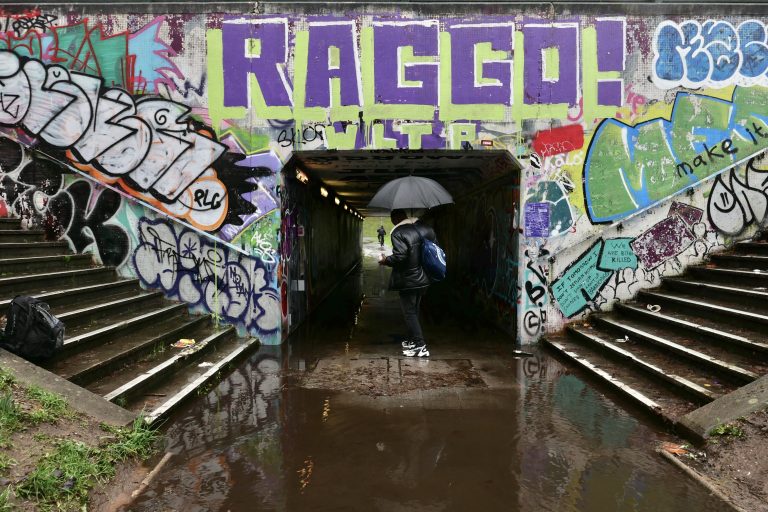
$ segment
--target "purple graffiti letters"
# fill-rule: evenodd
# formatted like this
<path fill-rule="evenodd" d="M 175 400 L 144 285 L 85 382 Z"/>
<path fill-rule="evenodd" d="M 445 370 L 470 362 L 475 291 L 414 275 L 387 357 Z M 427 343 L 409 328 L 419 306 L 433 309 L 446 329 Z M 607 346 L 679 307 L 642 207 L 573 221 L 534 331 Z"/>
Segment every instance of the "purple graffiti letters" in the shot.
<path fill-rule="evenodd" d="M 309 23 L 309 49 L 307 69 L 307 75 L 312 81 L 312 87 L 307 87 L 306 94 L 306 107 L 330 107 L 332 90 L 331 83 L 334 78 L 339 80 L 341 105 L 359 105 L 361 101 L 361 87 L 355 43 L 356 38 L 354 21 Z"/>
<path fill-rule="evenodd" d="M 292 106 L 292 100 L 284 69 L 288 54 L 288 33 L 287 20 L 282 18 L 254 19 L 237 18 L 225 21 L 222 26 L 223 43 L 228 50 L 223 53 L 223 65 L 227 86 L 224 91 L 224 105 L 229 106 L 249 105 L 248 90 L 252 74 L 267 106 Z"/>
<path fill-rule="evenodd" d="M 458 24 L 448 27 L 451 38 L 451 70 L 455 85 L 452 89 L 452 101 L 456 104 L 498 104 L 511 105 L 512 77 L 512 59 L 487 60 L 481 63 L 481 77 L 476 76 L 475 62 L 479 44 L 484 44 L 494 52 L 511 52 L 514 35 L 514 24 L 510 22 L 505 24 Z"/>
<path fill-rule="evenodd" d="M 438 23 L 434 21 L 420 22 L 374 22 L 374 60 L 376 64 L 374 71 L 376 87 L 375 91 L 377 103 L 388 104 L 417 104 L 436 105 L 438 98 L 437 86 L 438 82 Z M 435 56 L 432 62 L 423 62 L 423 58 Z M 411 63 L 406 56 L 410 52 Z M 422 62 L 414 62 L 418 57 Z"/>
<path fill-rule="evenodd" d="M 578 25 L 574 23 L 561 23 L 551 24 L 531 23 L 523 26 L 523 31 L 525 38 L 525 54 L 526 64 L 524 72 L 525 80 L 524 103 L 529 104 L 551 104 L 566 103 L 571 106 L 575 106 L 578 102 L 578 72 L 579 66 L 578 43 Z M 551 70 L 546 67 L 545 51 L 550 49 L 558 51 L 559 69 Z"/>

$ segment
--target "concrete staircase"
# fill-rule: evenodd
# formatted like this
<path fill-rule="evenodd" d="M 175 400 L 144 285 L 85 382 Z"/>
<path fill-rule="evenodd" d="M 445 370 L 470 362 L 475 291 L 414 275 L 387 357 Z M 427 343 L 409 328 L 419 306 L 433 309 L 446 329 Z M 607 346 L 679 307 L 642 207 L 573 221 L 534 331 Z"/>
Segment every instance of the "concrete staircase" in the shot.
<path fill-rule="evenodd" d="M 215 326 L 211 315 L 195 316 L 189 314 L 186 304 L 166 300 L 161 292 L 142 290 L 137 279 L 121 279 L 114 268 L 95 265 L 90 255 L 71 254 L 65 242 L 46 242 L 42 231 L 21 230 L 20 219 L 0 219 L 0 314 L 4 314 L 15 295 L 32 295 L 48 303 L 55 315 L 66 324 L 66 337 L 62 352 L 41 366 L 133 412 L 144 412 L 149 423 L 162 419 L 186 399 L 202 391 L 230 365 L 259 343 L 255 338 L 241 339 L 232 326 Z M 187 350 L 169 347 L 181 338 L 196 339 L 195 345 Z"/>
<path fill-rule="evenodd" d="M 712 256 L 709 264 L 689 268 L 683 276 L 663 279 L 660 288 L 640 292 L 633 302 L 616 304 L 612 312 L 589 315 L 585 322 L 567 327 L 563 333 L 545 336 L 543 343 L 645 409 L 673 426 L 678 426 L 684 415 L 768 373 L 768 241 L 763 239 L 738 243 L 729 252 Z"/>

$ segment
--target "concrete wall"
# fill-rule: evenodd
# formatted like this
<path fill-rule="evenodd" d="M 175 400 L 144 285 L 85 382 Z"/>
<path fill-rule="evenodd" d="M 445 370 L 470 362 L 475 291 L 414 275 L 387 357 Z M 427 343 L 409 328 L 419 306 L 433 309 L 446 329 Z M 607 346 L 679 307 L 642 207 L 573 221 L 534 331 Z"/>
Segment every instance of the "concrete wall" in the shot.
<path fill-rule="evenodd" d="M 233 266 L 249 258 L 249 296 L 280 296 L 287 270 L 277 256 L 279 212 L 277 172 L 295 149 L 507 148 L 527 166 L 521 183 L 519 269 L 515 300 L 520 339 L 529 340 L 644 288 L 750 233 L 764 220 L 768 203 L 762 164 L 750 160 L 768 145 L 768 34 L 764 6 L 611 5 L 520 7 L 499 4 L 478 9 L 470 5 L 328 7 L 261 4 L 201 14 L 175 4 L 174 13 L 142 14 L 160 8 L 127 4 L 105 14 L 90 6 L 3 9 L 4 31 L 0 36 L 0 122 L 8 136 L 77 170 L 93 192 L 102 182 L 128 205 L 109 216 L 92 193 L 72 196 L 79 217 L 94 225 L 79 233 L 125 232 L 129 245 L 121 264 L 124 273 L 144 276 L 135 256 L 149 227 L 164 223 L 175 248 L 188 230 L 204 244 L 221 244 L 234 255 Z M 251 300 L 244 326 L 273 340 L 280 336 L 252 319 L 273 318 L 278 306 Z M 13 173 L 3 167 L 5 207 L 16 208 L 8 194 L 18 194 Z M 26 206 L 46 212 L 46 189 Z M 87 246 L 100 254 L 113 245 L 93 242 Z M 122 211 L 137 211 L 135 221 L 121 220 Z M 78 232 L 62 234 L 78 249 Z M 103 253 L 105 260 L 120 259 L 119 253 Z"/>
<path fill-rule="evenodd" d="M 432 223 L 438 234 L 438 240 L 446 252 L 449 270 L 445 285 L 463 305 L 462 309 L 469 313 L 466 322 L 468 326 L 483 320 L 490 320 L 512 336 L 516 335 L 518 328 L 516 314 L 518 296 L 519 242 L 518 224 L 520 197 L 520 191 L 516 176 L 492 181 L 468 196 L 458 199 L 453 207 L 441 208 Z"/>
<path fill-rule="evenodd" d="M 328 196 L 321 195 L 318 183 L 304 184 L 288 173 L 284 173 L 282 181 L 281 202 L 282 206 L 281 255 L 282 280 L 285 284 L 286 306 L 283 316 L 284 336 L 303 321 L 333 289 L 340 279 L 360 262 L 362 255 L 362 220 L 343 208 L 344 203 L 336 204 L 335 197 L 330 191 Z"/>

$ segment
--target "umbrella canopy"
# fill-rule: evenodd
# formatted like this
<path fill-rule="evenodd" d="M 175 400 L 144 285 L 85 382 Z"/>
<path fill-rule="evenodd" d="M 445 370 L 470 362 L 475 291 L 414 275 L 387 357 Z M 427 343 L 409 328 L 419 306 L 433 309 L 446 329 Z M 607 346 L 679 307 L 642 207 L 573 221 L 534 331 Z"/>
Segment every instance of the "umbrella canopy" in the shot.
<path fill-rule="evenodd" d="M 368 208 L 376 208 L 389 210 L 402 209 L 411 209 L 432 208 L 444 204 L 453 203 L 453 198 L 440 184 L 433 180 L 428 178 L 412 176 L 408 176 L 390 181 L 380 188 L 368 204 Z"/>

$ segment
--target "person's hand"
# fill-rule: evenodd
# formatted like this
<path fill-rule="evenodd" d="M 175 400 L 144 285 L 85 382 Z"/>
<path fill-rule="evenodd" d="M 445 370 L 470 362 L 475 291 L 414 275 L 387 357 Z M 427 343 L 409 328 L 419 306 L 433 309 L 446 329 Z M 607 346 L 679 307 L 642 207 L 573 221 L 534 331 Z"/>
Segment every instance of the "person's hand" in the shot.
<path fill-rule="evenodd" d="M 383 266 L 384 265 L 386 264 L 386 257 L 382 254 L 379 260 L 378 259 L 378 264 Z"/>

